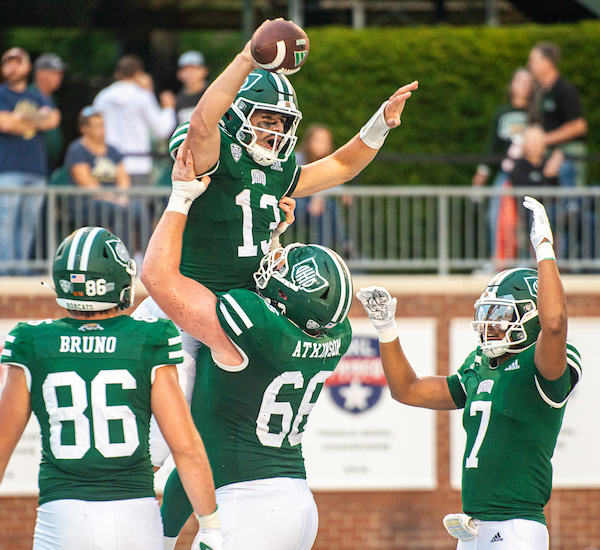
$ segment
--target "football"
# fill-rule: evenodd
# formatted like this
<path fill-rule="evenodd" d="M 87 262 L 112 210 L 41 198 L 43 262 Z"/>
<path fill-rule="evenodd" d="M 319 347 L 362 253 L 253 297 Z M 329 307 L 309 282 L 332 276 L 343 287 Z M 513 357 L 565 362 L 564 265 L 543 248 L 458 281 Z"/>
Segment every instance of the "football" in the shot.
<path fill-rule="evenodd" d="M 251 55 L 259 67 L 268 71 L 286 75 L 293 74 L 300 70 L 309 53 L 309 38 L 303 29 L 291 21 L 278 19 L 264 23 L 253 35 L 251 42 Z"/>

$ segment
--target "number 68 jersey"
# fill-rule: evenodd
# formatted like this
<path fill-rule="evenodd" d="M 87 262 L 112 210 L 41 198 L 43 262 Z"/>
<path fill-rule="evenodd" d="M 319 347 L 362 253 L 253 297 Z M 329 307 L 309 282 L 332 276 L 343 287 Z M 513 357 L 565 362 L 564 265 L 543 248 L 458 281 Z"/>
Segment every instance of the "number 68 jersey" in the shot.
<path fill-rule="evenodd" d="M 171 321 L 153 318 L 135 319 L 125 315 L 107 319 L 90 321 L 67 318 L 52 320 L 19 323 L 8 336 L 1 358 L 2 363 L 22 368 L 25 372 L 32 408 L 40 424 L 42 439 L 42 457 L 39 476 L 40 504 L 59 499 L 74 499 L 90 501 L 106 501 L 154 496 L 152 467 L 149 459 L 148 436 L 151 411 L 151 390 L 155 368 L 182 362 L 181 336 Z"/>
<path fill-rule="evenodd" d="M 486 521 L 499 521 L 511 519 L 526 519 L 545 523 L 543 509 L 550 497 L 552 485 L 552 469 L 551 460 L 563 419 L 566 402 L 581 376 L 580 356 L 576 349 L 567 343 L 567 369 L 559 379 L 552 381 L 544 379 L 534 365 L 535 344 L 491 368 L 488 358 L 475 351 L 466 360 L 456 375 L 448 377 L 448 385 L 454 401 L 459 408 L 464 408 L 463 425 L 467 435 L 467 440 L 463 462 L 462 485 L 463 511 L 472 517 Z"/>
<path fill-rule="evenodd" d="M 312 336 L 303 331 L 252 291 L 237 289 L 218 295 L 217 311 L 221 325 L 245 359 L 239 367 L 229 367 L 215 363 L 207 347 L 202 345 L 197 361 L 197 375 L 191 407 L 194 420 L 203 440 L 212 469 L 216 488 L 232 483 L 277 477 L 306 478 L 301 446 L 301 441 L 306 423 L 325 382 L 349 347 L 351 339 L 351 328 L 348 319 L 317 336 Z"/>

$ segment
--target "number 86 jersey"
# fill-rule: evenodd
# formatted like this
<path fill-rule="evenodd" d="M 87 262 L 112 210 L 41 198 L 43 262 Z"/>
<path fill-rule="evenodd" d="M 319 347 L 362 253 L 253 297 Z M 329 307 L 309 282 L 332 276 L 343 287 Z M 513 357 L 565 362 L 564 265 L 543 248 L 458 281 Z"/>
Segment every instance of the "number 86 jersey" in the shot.
<path fill-rule="evenodd" d="M 34 321 L 18 324 L 9 335 L 1 357 L 2 363 L 19 367 L 24 370 L 30 395 L 31 406 L 40 424 L 42 439 L 42 457 L 39 476 L 40 504 L 59 499 L 74 499 L 90 501 L 105 501 L 154 496 L 152 467 L 149 459 L 148 436 L 151 411 L 151 389 L 155 368 L 182 362 L 181 337 L 171 321 L 153 318 L 135 319 L 125 315 L 107 319 L 90 321 L 67 318 L 58 320 Z"/>
<path fill-rule="evenodd" d="M 545 523 L 543 509 L 550 497 L 552 485 L 552 469 L 551 460 L 561 426 L 566 403 L 581 374 L 580 357 L 576 349 L 567 343 L 567 369 L 559 379 L 552 381 L 544 379 L 534 365 L 535 344 L 493 366 L 488 358 L 475 351 L 468 357 L 456 375 L 448 377 L 448 385 L 454 401 L 459 408 L 464 408 L 463 425 L 467 436 L 462 475 L 462 496 L 464 512 L 477 519 L 488 521 L 501 521 L 511 519 L 525 519 Z"/>

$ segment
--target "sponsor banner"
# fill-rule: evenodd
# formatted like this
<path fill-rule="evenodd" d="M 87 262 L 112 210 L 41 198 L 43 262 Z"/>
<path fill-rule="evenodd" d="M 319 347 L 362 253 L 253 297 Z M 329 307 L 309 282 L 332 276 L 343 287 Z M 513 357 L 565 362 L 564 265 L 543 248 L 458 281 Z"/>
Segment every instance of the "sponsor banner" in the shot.
<path fill-rule="evenodd" d="M 600 440 L 597 435 L 597 427 L 600 423 L 600 410 L 597 405 L 597 389 L 600 385 L 600 371 L 596 368 L 594 359 L 600 356 L 600 318 L 573 317 L 569 321 L 568 339 L 581 353 L 582 378 L 569 399 L 552 461 L 553 467 L 553 488 L 585 488 L 600 487 L 600 463 L 597 459 L 600 454 Z M 453 319 L 450 325 L 450 373 L 456 372 L 470 352 L 475 348 L 470 329 L 470 319 Z M 450 459 L 451 487 L 460 490 L 462 462 L 466 439 L 462 424 L 462 411 L 450 412 L 450 424 L 451 445 Z"/>
<path fill-rule="evenodd" d="M 436 485 L 435 412 L 406 406 L 392 400 L 382 369 L 377 334 L 367 319 L 351 320 L 353 329 L 352 344 L 332 375 L 326 382 L 308 421 L 302 441 L 309 486 L 317 490 L 413 490 L 434 489 Z M 436 370 L 436 321 L 429 319 L 398 320 L 398 329 L 404 350 L 420 375 L 434 374 Z"/>

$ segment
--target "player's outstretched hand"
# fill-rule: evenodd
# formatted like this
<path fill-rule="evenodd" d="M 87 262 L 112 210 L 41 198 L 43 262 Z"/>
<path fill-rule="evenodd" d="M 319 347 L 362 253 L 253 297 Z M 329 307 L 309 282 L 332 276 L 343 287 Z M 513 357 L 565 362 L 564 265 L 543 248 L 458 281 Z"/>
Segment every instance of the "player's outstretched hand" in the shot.
<path fill-rule="evenodd" d="M 200 180 L 196 180 L 192 151 L 188 148 L 186 159 L 183 159 L 183 148 L 179 147 L 174 165 L 172 171 L 172 191 L 166 211 L 176 211 L 187 215 L 193 201 L 205 192 L 210 182 L 210 178 L 207 175 Z"/>
<path fill-rule="evenodd" d="M 419 84 L 418 81 L 414 81 L 409 84 L 403 86 L 396 91 L 389 99 L 384 112 L 385 122 L 390 129 L 399 126 L 401 123 L 401 116 L 407 99 L 411 97 L 413 91 L 417 90 Z"/>
<path fill-rule="evenodd" d="M 373 287 L 361 288 L 356 295 L 363 305 L 371 321 L 378 332 L 384 332 L 395 328 L 395 313 L 397 301 L 396 298 L 392 298 L 388 291 L 382 287 L 371 286 Z"/>
<path fill-rule="evenodd" d="M 553 245 L 553 236 L 548 217 L 544 206 L 539 201 L 529 196 L 524 197 L 523 205 L 532 212 L 533 216 L 532 226 L 530 236 L 531 241 L 534 248 L 536 250 L 541 243 L 546 241 Z"/>

